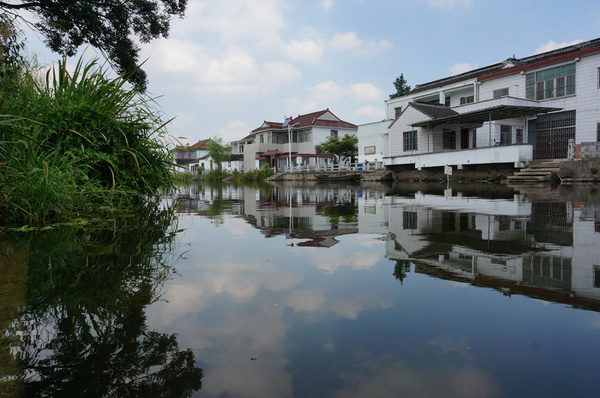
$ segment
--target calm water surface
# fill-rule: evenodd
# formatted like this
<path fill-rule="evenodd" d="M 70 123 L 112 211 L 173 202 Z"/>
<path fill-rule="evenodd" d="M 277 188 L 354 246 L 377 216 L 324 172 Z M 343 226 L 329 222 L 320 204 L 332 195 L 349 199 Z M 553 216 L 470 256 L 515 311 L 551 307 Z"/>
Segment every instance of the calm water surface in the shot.
<path fill-rule="evenodd" d="M 115 385 L 114 389 L 85 390 L 92 393 L 126 395 L 130 384 L 141 385 L 132 393 L 157 395 L 164 384 L 182 385 L 196 397 L 596 397 L 600 386 L 600 203 L 595 186 L 528 188 L 428 185 L 323 185 L 250 188 L 192 185 L 169 199 L 181 204 L 171 226 L 149 236 L 151 229 L 124 234 L 125 243 L 96 256 L 99 267 L 110 257 L 110 270 L 92 279 L 89 286 L 72 275 L 48 289 L 48 254 L 29 259 L 27 305 L 2 325 L 4 336 L 28 334 L 28 340 L 10 348 L 28 360 L 20 367 L 28 392 L 58 396 L 69 391 L 83 391 L 95 382 Z M 80 253 L 80 260 L 71 260 L 89 270 L 89 254 Z M 30 291 L 37 277 L 45 287 Z M 138 382 L 154 371 L 151 384 Z M 201 388 L 190 380 L 199 379 L 202 368 Z M 105 377 L 108 371 L 127 376 Z M 92 286 L 100 297 L 87 295 Z M 166 341 L 172 342 L 169 350 L 161 350 Z"/>

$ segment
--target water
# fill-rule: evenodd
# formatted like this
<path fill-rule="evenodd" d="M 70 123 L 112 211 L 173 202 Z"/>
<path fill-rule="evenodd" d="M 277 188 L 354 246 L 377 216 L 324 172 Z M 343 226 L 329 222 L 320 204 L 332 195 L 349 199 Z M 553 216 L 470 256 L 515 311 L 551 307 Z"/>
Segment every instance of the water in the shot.
<path fill-rule="evenodd" d="M 595 186 L 525 188 L 429 185 L 380 185 L 317 184 L 250 188 L 191 186 L 182 190 L 178 215 L 148 217 L 144 227 L 84 235 L 81 231 L 11 243 L 11 254 L 24 245 L 37 251 L 11 264 L 28 280 L 13 287 L 13 293 L 26 291 L 28 296 L 2 313 L 3 351 L 27 359 L 8 368 L 24 381 L 19 387 L 30 395 L 111 396 L 180 396 L 186 390 L 196 397 L 579 397 L 596 396 L 600 383 L 600 202 Z"/>

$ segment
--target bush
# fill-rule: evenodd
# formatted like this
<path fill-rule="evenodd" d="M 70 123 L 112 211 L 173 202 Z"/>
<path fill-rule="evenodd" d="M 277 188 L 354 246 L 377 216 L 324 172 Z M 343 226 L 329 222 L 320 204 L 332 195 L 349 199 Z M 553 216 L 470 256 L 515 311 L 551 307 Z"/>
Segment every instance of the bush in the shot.
<path fill-rule="evenodd" d="M 261 169 L 248 172 L 244 174 L 241 174 L 237 177 L 238 181 L 246 182 L 253 181 L 262 181 L 276 173 L 270 168 L 268 164 L 265 164 Z"/>
<path fill-rule="evenodd" d="M 33 223 L 37 225 L 97 213 L 99 208 L 111 207 L 116 208 L 135 206 L 173 186 L 170 169 L 173 165 L 170 154 L 161 141 L 166 134 L 165 124 L 153 107 L 154 101 L 133 88 L 127 88 L 125 78 L 110 79 L 95 60 L 84 65 L 80 60 L 72 73 L 67 72 L 66 60 L 62 60 L 43 80 L 34 68 L 23 64 L 0 76 L 0 179 L 0 218 L 9 223 Z"/>

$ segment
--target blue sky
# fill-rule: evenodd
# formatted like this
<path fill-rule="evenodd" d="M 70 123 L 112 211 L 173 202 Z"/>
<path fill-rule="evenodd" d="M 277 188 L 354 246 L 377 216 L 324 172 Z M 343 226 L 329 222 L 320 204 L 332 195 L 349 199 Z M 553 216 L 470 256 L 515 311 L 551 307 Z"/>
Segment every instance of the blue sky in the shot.
<path fill-rule="evenodd" d="M 328 108 L 341 119 L 357 124 L 379 121 L 384 118 L 384 102 L 394 90 L 393 81 L 402 73 L 411 86 L 502 61 L 514 55 L 519 58 L 573 43 L 600 37 L 600 2 L 592 0 L 566 2 L 550 0 L 305 0 L 189 0 L 185 19 L 173 19 L 169 38 L 142 45 L 141 59 L 147 59 L 145 66 L 150 82 L 149 93 L 156 98 L 166 119 L 176 117 L 169 127 L 171 134 L 191 144 L 205 138 L 220 137 L 226 141 L 241 139 L 264 121 L 282 121 L 287 117 Z M 47 53 L 34 35 L 28 34 L 29 49 L 38 53 L 41 62 L 53 63 L 59 56 Z"/>

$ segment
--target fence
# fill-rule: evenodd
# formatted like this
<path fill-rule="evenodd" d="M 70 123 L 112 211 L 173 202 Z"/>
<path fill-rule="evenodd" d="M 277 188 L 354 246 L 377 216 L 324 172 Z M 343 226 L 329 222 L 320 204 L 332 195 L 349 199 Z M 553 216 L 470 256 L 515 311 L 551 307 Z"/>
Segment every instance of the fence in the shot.
<path fill-rule="evenodd" d="M 373 171 L 385 169 L 383 162 L 356 163 L 330 164 L 299 165 L 290 167 L 286 166 L 283 170 L 284 173 L 320 172 L 354 171 Z"/>

